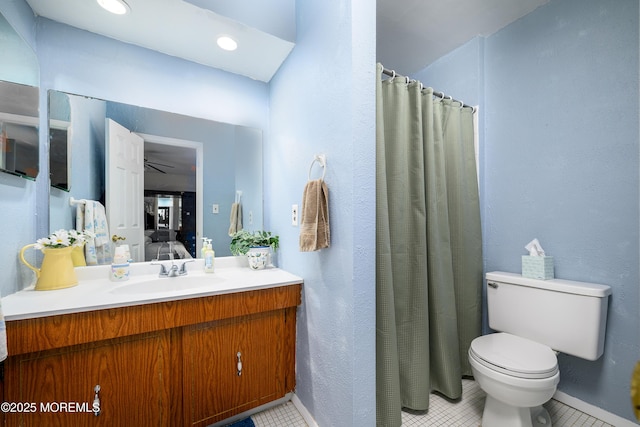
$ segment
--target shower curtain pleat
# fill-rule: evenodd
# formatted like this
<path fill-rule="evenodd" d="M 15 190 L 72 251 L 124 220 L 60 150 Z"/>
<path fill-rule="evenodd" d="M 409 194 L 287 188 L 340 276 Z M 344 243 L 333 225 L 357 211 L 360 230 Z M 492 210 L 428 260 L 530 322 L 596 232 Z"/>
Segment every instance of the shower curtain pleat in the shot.
<path fill-rule="evenodd" d="M 417 410 L 428 410 L 430 392 L 436 390 L 453 399 L 462 396 L 461 377 L 470 373 L 466 354 L 471 340 L 480 334 L 480 293 L 482 281 L 481 240 L 471 108 L 460 109 L 458 103 L 432 99 L 432 88 L 421 90 L 418 82 L 407 84 L 403 78 L 382 80 L 382 66 L 378 65 L 377 93 L 376 240 L 376 277 L 377 425 L 387 427 L 401 426 L 401 407 Z"/>

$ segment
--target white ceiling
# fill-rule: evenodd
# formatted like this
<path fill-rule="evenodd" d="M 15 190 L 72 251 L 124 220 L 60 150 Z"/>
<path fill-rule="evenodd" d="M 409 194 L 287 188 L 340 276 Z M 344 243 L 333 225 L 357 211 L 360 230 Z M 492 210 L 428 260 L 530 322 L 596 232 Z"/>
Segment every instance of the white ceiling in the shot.
<path fill-rule="evenodd" d="M 179 0 L 126 0 L 131 10 L 125 15 L 113 15 L 102 9 L 95 0 L 26 0 L 36 15 L 112 38 L 205 65 L 243 75 L 258 80 L 268 82 L 292 49 L 295 44 L 260 29 L 260 25 L 253 20 L 254 27 L 235 19 L 231 19 L 207 8 L 201 8 L 192 3 Z M 238 43 L 238 50 L 231 52 L 225 51 L 217 47 L 216 40 L 219 35 L 231 35 Z M 254 0 L 238 0 L 235 6 L 237 8 Z M 286 2 L 292 3 L 294 0 L 273 0 L 279 3 Z M 234 8 L 227 8 L 226 12 L 233 14 Z"/>
<path fill-rule="evenodd" d="M 268 82 L 293 48 L 296 34 L 295 0 L 126 0 L 132 10 L 126 16 L 111 15 L 100 8 L 94 0 L 26 0 L 36 14 L 60 22 L 92 32 L 202 64 Z M 447 53 L 479 35 L 488 36 L 544 4 L 550 0 L 377 0 L 377 61 L 405 75 L 415 73 Z M 221 51 L 215 44 L 217 36 L 224 33 L 231 34 L 239 40 L 239 49 L 234 52 Z"/>

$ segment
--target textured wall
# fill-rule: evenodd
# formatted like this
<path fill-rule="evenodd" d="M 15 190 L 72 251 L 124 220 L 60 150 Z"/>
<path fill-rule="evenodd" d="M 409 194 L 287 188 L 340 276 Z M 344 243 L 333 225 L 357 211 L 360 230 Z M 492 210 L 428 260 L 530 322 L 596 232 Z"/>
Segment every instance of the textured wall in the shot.
<path fill-rule="evenodd" d="M 278 256 L 281 267 L 304 277 L 303 304 L 298 311 L 297 362 L 297 395 L 321 426 L 371 426 L 375 424 L 375 241 L 375 132 L 374 84 L 375 62 L 375 6 L 372 2 L 304 0 L 297 2 L 297 45 L 271 83 L 270 128 L 266 146 L 266 224 L 281 237 L 281 249 Z M 300 204 L 310 165 L 315 154 L 327 155 L 326 180 L 330 194 L 331 247 L 318 252 L 300 253 L 298 249 L 299 228 L 291 226 L 291 204 Z M 321 171 L 316 166 L 312 178 L 319 178 Z"/>
<path fill-rule="evenodd" d="M 519 255 L 523 253 L 522 246 L 534 237 L 538 237 L 548 253 L 554 256 L 556 277 L 609 284 L 612 289 L 605 353 L 597 362 L 590 362 L 566 355 L 560 355 L 561 382 L 560 390 L 621 416 L 632 418 L 629 396 L 630 373 L 640 352 L 639 333 L 639 246 L 638 15 L 638 1 L 555 0 L 486 40 L 486 93 L 485 196 L 486 268 L 519 271 Z"/>

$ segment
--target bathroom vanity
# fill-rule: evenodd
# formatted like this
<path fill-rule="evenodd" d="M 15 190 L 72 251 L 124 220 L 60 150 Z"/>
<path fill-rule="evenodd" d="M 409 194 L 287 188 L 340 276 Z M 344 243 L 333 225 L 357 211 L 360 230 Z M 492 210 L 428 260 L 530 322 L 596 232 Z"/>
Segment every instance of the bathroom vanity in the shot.
<path fill-rule="evenodd" d="M 200 273 L 198 260 L 189 279 L 178 283 L 183 277 L 159 279 L 153 275 L 149 283 L 159 288 L 158 293 L 150 292 L 144 281 L 136 278 L 149 276 L 133 271 L 131 283 L 116 284 L 102 280 L 81 281 L 79 286 L 65 290 L 41 292 L 26 290 L 2 299 L 6 315 L 9 358 L 4 362 L 3 401 L 9 403 L 2 411 L 8 425 L 41 426 L 45 425 L 102 426 L 132 425 L 181 426 L 206 426 L 283 397 L 295 388 L 295 356 L 296 306 L 300 304 L 302 279 L 275 268 L 257 272 L 246 268 L 219 268 L 214 276 Z M 72 300 L 74 289 L 81 294 L 86 293 L 84 306 Z M 40 305 L 39 310 L 28 309 L 24 301 Z M 167 289 L 167 284 L 178 286 L 186 283 L 185 289 Z"/>

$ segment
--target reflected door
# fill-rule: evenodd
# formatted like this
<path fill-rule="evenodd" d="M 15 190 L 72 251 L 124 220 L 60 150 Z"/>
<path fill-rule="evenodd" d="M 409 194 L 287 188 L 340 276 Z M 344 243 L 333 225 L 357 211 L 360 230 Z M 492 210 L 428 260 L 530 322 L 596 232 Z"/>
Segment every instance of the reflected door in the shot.
<path fill-rule="evenodd" d="M 144 189 L 144 139 L 111 119 L 106 119 L 106 206 L 108 225 L 111 233 L 125 238 L 125 243 L 129 245 L 131 256 L 134 261 L 144 261 L 144 213 L 142 204 Z"/>

